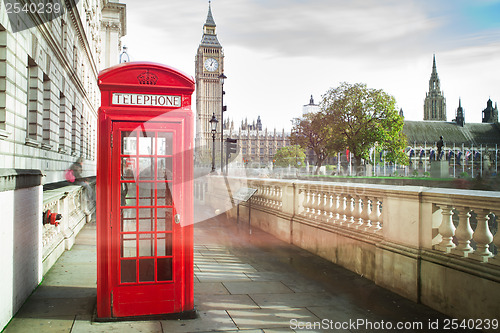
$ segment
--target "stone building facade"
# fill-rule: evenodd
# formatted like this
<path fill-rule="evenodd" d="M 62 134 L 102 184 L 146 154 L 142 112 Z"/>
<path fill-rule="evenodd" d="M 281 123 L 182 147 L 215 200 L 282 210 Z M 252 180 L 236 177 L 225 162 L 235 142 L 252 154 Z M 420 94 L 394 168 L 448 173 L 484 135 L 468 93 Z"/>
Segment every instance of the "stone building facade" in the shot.
<path fill-rule="evenodd" d="M 260 167 L 268 166 L 272 164 L 275 155 L 278 149 L 286 146 L 290 146 L 290 135 L 283 130 L 279 131 L 275 129 L 272 131 L 262 127 L 262 122 L 259 115 L 256 121 L 249 123 L 247 119 L 243 121 L 238 129 L 234 129 L 234 123 L 227 120 L 224 125 L 224 133 L 225 137 L 233 138 L 238 140 L 238 147 L 239 153 L 242 157 L 242 161 L 246 166 Z"/>
<path fill-rule="evenodd" d="M 79 1 L 73 9 L 64 1 L 68 8 L 63 15 L 51 21 L 17 32 L 13 32 L 3 2 L 0 6 L 0 77 L 1 88 L 0 95 L 0 168 L 25 169 L 40 169 L 45 176 L 44 183 L 51 183 L 64 180 L 64 170 L 80 156 L 84 158 L 84 175 L 89 176 L 95 175 L 97 116 L 97 111 L 100 104 L 100 95 L 97 83 L 97 77 L 99 70 L 117 63 L 120 46 L 119 38 L 125 34 L 125 5 L 109 0 Z"/>

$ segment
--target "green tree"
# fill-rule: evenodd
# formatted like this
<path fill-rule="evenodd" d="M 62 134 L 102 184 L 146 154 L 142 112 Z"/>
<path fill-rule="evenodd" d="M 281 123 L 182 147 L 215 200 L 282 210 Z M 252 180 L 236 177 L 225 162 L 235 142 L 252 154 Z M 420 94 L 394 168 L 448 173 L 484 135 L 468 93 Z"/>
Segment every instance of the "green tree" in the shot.
<path fill-rule="evenodd" d="M 323 97 L 320 106 L 332 134 L 330 145 L 337 147 L 347 148 L 353 153 L 356 164 L 360 165 L 361 159 L 372 160 L 368 150 L 376 143 L 387 152 L 386 159 L 401 164 L 408 164 L 408 159 L 404 151 L 406 144 L 406 138 L 402 131 L 403 127 L 403 120 L 396 108 L 395 98 L 380 89 L 372 89 L 361 83 L 351 84 L 343 82 L 339 87 L 330 89 Z"/>
<path fill-rule="evenodd" d="M 280 148 L 277 151 L 274 158 L 275 162 L 275 166 L 280 167 L 287 167 L 290 165 L 294 167 L 299 167 L 302 165 L 304 165 L 305 155 L 304 149 L 297 145 L 292 146 L 288 146 Z"/>
<path fill-rule="evenodd" d="M 315 173 L 319 173 L 319 169 L 327 158 L 342 148 L 337 141 L 331 140 L 332 134 L 332 128 L 328 126 L 326 117 L 324 113 L 319 112 L 317 113 L 309 113 L 300 118 L 296 118 L 292 121 L 294 123 L 290 139 L 292 144 L 300 145 L 303 149 L 310 149 L 316 154 L 316 169 Z"/>

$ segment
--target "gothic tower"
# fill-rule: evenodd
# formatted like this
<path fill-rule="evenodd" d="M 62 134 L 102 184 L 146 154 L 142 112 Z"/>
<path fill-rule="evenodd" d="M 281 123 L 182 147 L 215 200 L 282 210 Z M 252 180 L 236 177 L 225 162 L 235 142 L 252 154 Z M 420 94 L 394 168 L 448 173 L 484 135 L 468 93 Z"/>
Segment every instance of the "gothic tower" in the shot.
<path fill-rule="evenodd" d="M 461 100 L 459 97 L 459 105 L 456 111 L 456 116 L 455 121 L 459 126 L 463 127 L 465 123 L 465 113 L 461 105 Z"/>
<path fill-rule="evenodd" d="M 493 104 L 490 98 L 487 102 L 487 108 L 482 111 L 482 123 L 498 123 L 499 119 L 498 118 L 498 109 L 496 104 L 494 109 Z"/>
<path fill-rule="evenodd" d="M 224 70 L 224 58 L 223 49 L 217 38 L 216 31 L 216 25 L 212 15 L 210 0 L 209 5 L 207 18 L 203 28 L 203 35 L 196 54 L 195 61 L 196 101 L 196 147 L 198 153 L 207 152 L 206 148 L 212 148 L 212 138 L 211 129 L 209 121 L 214 113 L 217 119 L 221 121 L 221 105 L 222 89 L 219 76 Z M 221 129 L 223 124 L 219 122 L 217 131 L 220 142 L 220 137 Z"/>
<path fill-rule="evenodd" d="M 426 95 L 424 106 L 424 120 L 434 120 L 445 121 L 447 120 L 446 113 L 446 101 L 440 88 L 440 81 L 437 73 L 435 55 L 433 57 L 433 64 L 431 76 L 429 82 L 429 91 Z"/>

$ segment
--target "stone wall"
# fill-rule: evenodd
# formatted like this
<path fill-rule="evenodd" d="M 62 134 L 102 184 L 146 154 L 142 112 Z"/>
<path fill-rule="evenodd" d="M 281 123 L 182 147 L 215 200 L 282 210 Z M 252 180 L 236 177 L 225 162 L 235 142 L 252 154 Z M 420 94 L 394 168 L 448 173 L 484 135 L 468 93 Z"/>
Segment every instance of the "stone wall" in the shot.
<path fill-rule="evenodd" d="M 76 235 L 91 218 L 95 210 L 94 202 L 87 200 L 86 189 L 78 185 L 62 186 L 56 189 L 44 191 L 41 184 L 42 174 L 39 170 L 26 170 L 0 169 L 0 201 L 4 210 L 2 214 L 0 233 L 0 247 L 3 267 L 0 271 L 0 328 L 4 327 L 42 280 L 43 276 L 52 266 L 64 251 L 72 248 Z M 57 225 L 43 224 L 42 215 L 49 209 L 54 213 L 58 213 L 62 215 Z"/>

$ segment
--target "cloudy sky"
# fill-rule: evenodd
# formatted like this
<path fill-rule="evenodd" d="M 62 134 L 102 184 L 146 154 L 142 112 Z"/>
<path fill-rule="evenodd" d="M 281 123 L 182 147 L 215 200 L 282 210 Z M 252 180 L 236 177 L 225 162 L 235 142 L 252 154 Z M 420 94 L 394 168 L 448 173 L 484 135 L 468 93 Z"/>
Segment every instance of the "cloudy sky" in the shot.
<path fill-rule="evenodd" d="M 413 120 L 423 120 L 423 104 L 432 67 L 432 55 L 436 54 L 437 69 L 447 103 L 447 120 L 453 120 L 460 96 L 465 110 L 466 122 L 479 122 L 488 98 L 500 103 L 500 0 L 217 0 L 213 0 L 211 5 L 219 40 L 224 49 L 225 59 L 227 117 L 234 119 L 237 124 L 246 117 L 251 121 L 261 115 L 264 126 L 270 129 L 291 128 L 290 119 L 301 115 L 303 105 L 308 103 L 311 93 L 317 103 L 326 91 L 344 81 L 352 83 L 362 82 L 373 88 L 382 89 L 395 97 L 406 118 Z M 127 35 L 123 40 L 133 61 L 154 61 L 170 65 L 194 77 L 194 59 L 208 11 L 208 0 L 167 1 L 163 0 L 120 0 L 127 5 Z"/>

